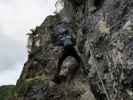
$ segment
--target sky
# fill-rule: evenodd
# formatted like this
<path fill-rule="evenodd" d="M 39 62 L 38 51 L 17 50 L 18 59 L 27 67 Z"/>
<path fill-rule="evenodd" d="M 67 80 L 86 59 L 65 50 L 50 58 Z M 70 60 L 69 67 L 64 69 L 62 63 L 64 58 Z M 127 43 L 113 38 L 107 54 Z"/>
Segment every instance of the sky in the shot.
<path fill-rule="evenodd" d="M 26 49 L 27 38 L 26 34 L 31 31 L 28 30 L 35 28 L 35 27 L 40 25 L 48 15 L 52 15 L 55 10 L 55 4 L 56 0 L 0 0 L 0 43 L 0 86 L 3 85 L 7 85 L 12 84 L 10 85 L 16 84 L 16 82 L 20 75 L 23 68 L 23 66 L 27 59 L 27 47 Z"/>

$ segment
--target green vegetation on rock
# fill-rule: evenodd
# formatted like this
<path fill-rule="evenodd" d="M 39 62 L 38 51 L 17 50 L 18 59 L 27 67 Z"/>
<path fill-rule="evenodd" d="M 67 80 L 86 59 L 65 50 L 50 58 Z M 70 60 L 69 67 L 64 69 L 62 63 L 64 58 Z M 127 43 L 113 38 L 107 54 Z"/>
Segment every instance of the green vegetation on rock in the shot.
<path fill-rule="evenodd" d="M 9 100 L 10 97 L 14 95 L 15 95 L 15 86 L 11 85 L 7 86 L 1 86 L 0 89 L 0 100 Z"/>

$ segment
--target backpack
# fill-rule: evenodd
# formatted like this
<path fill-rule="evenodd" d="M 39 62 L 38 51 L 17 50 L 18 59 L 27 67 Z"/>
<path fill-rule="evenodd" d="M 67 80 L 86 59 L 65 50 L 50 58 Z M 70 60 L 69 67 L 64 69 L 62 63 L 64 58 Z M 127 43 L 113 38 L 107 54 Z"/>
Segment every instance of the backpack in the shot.
<path fill-rule="evenodd" d="M 73 46 L 72 38 L 70 36 L 66 36 L 63 41 L 63 46 L 65 47 L 69 46 Z"/>
<path fill-rule="evenodd" d="M 75 45 L 75 41 L 74 43 L 73 38 L 70 34 L 64 34 L 63 38 L 61 39 L 64 47 L 73 46 Z"/>

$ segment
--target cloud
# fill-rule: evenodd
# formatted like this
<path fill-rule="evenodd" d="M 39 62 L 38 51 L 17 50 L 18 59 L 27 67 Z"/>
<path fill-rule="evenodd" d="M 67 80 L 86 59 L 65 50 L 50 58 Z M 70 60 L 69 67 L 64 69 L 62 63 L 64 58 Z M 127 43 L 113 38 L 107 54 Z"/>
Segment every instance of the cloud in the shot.
<path fill-rule="evenodd" d="M 53 13 L 55 9 L 54 4 L 56 0 L 7 0 L 3 2 L 2 4 L 0 0 L 0 12 L 3 12 L 4 10 L 4 13 L 0 13 L 0 21 L 2 24 L 3 29 L 4 33 L 5 34 L 6 34 L 13 38 L 22 42 L 26 42 L 25 41 L 26 38 L 25 33 L 29 32 L 29 29 L 33 28 L 37 25 L 40 25 L 42 23 L 46 16 L 47 16 Z"/>
<path fill-rule="evenodd" d="M 0 77 L 0 86 L 5 85 L 15 85 L 17 80 L 18 80 L 19 77 L 21 73 L 22 69 L 23 68 L 21 63 L 15 65 L 14 66 L 12 69 L 8 69 L 4 71 L 1 72 Z"/>
<path fill-rule="evenodd" d="M 16 40 L 14 40 L 7 36 L 2 34 L 0 34 L 0 71 L 7 70 L 11 68 L 16 64 L 19 62 L 21 62 L 25 60 L 26 58 L 26 49 L 24 45 L 20 43 Z"/>
<path fill-rule="evenodd" d="M 1 34 L 0 35 L 0 86 L 3 85 L 15 84 L 21 73 L 23 66 L 24 62 L 26 61 L 27 53 L 25 46 L 20 42 L 18 42 L 18 41 L 11 38 L 5 35 Z"/>

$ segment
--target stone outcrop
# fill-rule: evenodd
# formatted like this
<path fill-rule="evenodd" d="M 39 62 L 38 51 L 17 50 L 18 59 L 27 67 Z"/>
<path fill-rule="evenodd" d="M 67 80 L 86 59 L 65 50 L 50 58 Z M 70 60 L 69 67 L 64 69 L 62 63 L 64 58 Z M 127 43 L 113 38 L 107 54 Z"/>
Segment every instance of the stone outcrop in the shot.
<path fill-rule="evenodd" d="M 14 100 L 77 100 L 132 100 L 133 98 L 133 61 L 133 13 L 133 0 L 66 0 L 62 1 L 64 7 L 59 13 L 53 16 L 48 16 L 43 23 L 34 30 L 29 34 L 28 47 L 29 56 L 28 57 L 28 61 L 25 63 L 23 71 L 17 83 L 16 88 L 16 95 L 14 96 Z M 79 66 L 78 62 L 74 58 L 70 57 L 65 60 L 62 66 L 60 74 L 65 77 L 62 81 L 61 79 L 61 84 L 57 84 L 52 80 L 57 70 L 57 66 L 58 60 L 62 53 L 63 48 L 54 45 L 54 36 L 55 32 L 54 27 L 59 23 L 64 20 L 69 22 L 71 28 L 74 32 L 76 39 L 76 43 L 77 43 L 75 47 L 78 53 L 81 57 L 84 63 L 86 72 L 89 74 L 84 74 L 83 68 L 79 67 L 73 75 L 72 70 L 77 66 Z"/>

